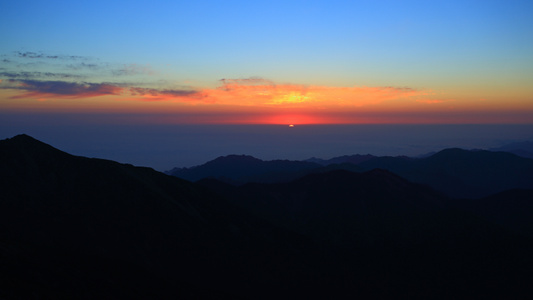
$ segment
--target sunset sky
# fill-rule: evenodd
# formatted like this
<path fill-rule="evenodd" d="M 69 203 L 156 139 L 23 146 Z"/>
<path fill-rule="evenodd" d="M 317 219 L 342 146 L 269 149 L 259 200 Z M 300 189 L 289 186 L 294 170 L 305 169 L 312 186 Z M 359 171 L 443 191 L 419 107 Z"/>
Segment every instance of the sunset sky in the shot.
<path fill-rule="evenodd" d="M 144 122 L 185 123 L 288 124 L 392 123 L 533 123 L 533 1 L 276 1 L 3 1 L 0 38 L 0 110 L 4 113 L 64 113 L 144 115 Z"/>
<path fill-rule="evenodd" d="M 24 132 L 73 154 L 107 158 L 164 169 L 204 162 L 217 156 L 238 153 L 255 155 L 261 158 L 303 158 L 359 153 L 415 155 L 448 147 L 490 147 L 507 141 L 533 139 L 533 1 L 228 1 L 0 1 L 0 139 Z M 476 124 L 483 127 L 432 127 L 446 124 Z M 506 127 L 489 127 L 490 124 L 511 124 Z M 262 125 L 283 127 L 266 129 Z"/>

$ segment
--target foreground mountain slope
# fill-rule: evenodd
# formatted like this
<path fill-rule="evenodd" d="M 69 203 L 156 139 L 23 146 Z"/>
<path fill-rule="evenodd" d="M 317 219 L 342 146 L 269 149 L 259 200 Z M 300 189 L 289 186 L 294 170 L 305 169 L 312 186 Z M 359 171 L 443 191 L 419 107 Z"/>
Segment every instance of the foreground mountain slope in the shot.
<path fill-rule="evenodd" d="M 238 187 L 231 187 L 212 180 L 199 181 L 199 184 L 207 185 L 233 200 L 235 204 L 275 223 L 293 230 L 312 238 L 321 244 L 348 245 L 363 243 L 367 247 L 381 247 L 384 238 L 400 243 L 410 243 L 413 239 L 424 238 L 420 234 L 425 230 L 424 225 L 431 217 L 448 213 L 447 197 L 427 187 L 411 183 L 385 170 L 378 169 L 365 173 L 357 173 L 341 170 L 307 175 L 297 180 L 288 183 L 268 184 L 251 183 Z"/>
<path fill-rule="evenodd" d="M 484 218 L 509 229 L 524 236 L 533 237 L 533 190 L 519 189 L 509 190 L 479 199 L 459 199 L 454 201 L 458 207 L 474 213 Z"/>
<path fill-rule="evenodd" d="M 362 174 L 340 171 L 311 174 L 290 182 L 274 184 L 249 184 L 238 187 L 214 180 L 203 180 L 195 184 L 145 168 L 139 168 L 110 161 L 73 156 L 23 135 L 0 142 L 0 299 L 41 298 L 167 299 L 186 298 L 236 299 L 309 298 L 448 298 L 528 295 L 531 291 L 532 247 L 530 238 L 466 209 L 457 209 L 448 198 L 426 186 L 414 184 L 385 170 L 376 170 Z"/>
<path fill-rule="evenodd" d="M 2 279 L 0 296 L 20 298 L 33 294 L 43 297 L 94 298 L 162 298 L 194 295 L 232 298 L 252 292 L 254 286 L 274 276 L 264 268 L 264 263 L 276 269 L 276 259 L 293 254 L 286 249 L 298 247 L 298 237 L 258 219 L 251 219 L 223 201 L 217 196 L 188 182 L 145 168 L 139 168 L 110 161 L 73 156 L 24 135 L 0 141 L 0 262 Z M 254 266 L 254 273 L 249 275 L 251 266 Z"/>
<path fill-rule="evenodd" d="M 452 200 L 428 187 L 412 183 L 385 170 L 375 170 L 364 173 L 354 173 L 341 170 L 308 175 L 292 182 L 271 184 L 251 183 L 237 187 L 212 179 L 201 180 L 197 184 L 207 186 L 254 214 L 313 239 L 323 252 L 320 258 L 324 272 L 328 272 L 327 280 L 333 280 L 329 284 L 341 290 L 340 282 L 349 283 L 353 288 L 366 295 L 426 297 L 485 296 L 528 290 L 530 277 L 526 270 L 533 265 L 528 252 L 533 249 L 530 239 L 520 237 L 497 224 L 478 215 L 458 208 Z"/>

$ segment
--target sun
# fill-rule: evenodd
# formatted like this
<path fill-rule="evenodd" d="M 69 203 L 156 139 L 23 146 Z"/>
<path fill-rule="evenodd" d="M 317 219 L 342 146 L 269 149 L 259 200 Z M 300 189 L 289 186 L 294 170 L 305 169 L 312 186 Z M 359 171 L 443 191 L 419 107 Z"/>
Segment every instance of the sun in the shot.
<path fill-rule="evenodd" d="M 289 127 L 291 127 L 291 128 L 295 126 L 292 124 L 290 124 Z"/>

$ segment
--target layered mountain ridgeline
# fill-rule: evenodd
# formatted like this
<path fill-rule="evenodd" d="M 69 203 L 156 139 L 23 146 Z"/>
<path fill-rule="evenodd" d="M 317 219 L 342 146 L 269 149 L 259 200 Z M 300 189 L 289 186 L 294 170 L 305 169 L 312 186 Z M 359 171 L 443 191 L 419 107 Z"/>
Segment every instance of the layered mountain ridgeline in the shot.
<path fill-rule="evenodd" d="M 505 152 L 496 152 L 480 150 L 471 151 L 460 149 L 446 149 L 424 158 L 411 158 L 403 156 L 395 157 L 377 157 L 370 155 L 362 155 L 344 156 L 328 160 L 310 159 L 305 162 L 291 161 L 264 161 L 248 156 L 231 156 L 221 157 L 203 165 L 187 169 L 176 169 L 168 174 L 190 180 L 196 181 L 202 178 L 215 178 L 228 183 L 239 184 L 247 182 L 273 183 L 278 182 L 286 182 L 310 174 L 342 169 L 354 172 L 366 172 L 377 168 L 388 170 L 411 181 L 428 185 L 454 198 L 478 198 L 515 188 L 533 189 L 533 160 Z M 276 166 L 267 169 L 261 166 Z"/>
<path fill-rule="evenodd" d="M 383 168 L 395 173 L 411 181 L 426 184 L 455 198 L 474 198 L 485 197 L 498 192 L 516 188 L 524 188 L 529 189 L 533 188 L 533 160 L 517 156 L 513 154 L 504 152 L 494 152 L 481 150 L 477 151 L 471 151 L 460 149 L 445 149 L 427 158 L 417 159 L 409 159 L 390 157 L 380 157 L 362 163 L 357 166 L 364 170 L 370 170 L 376 168 Z"/>
<path fill-rule="evenodd" d="M 197 181 L 204 178 L 215 178 L 229 183 L 238 184 L 254 181 L 269 182 L 270 180 L 277 181 L 281 180 L 286 181 L 305 175 L 306 171 L 318 168 L 320 165 L 315 163 L 298 161 L 280 160 L 265 161 L 246 155 L 229 155 L 217 158 L 202 165 L 190 168 L 175 168 L 166 172 L 167 174 L 192 181 Z"/>
<path fill-rule="evenodd" d="M 517 202 L 522 212 L 519 218 L 528 218 L 528 201 L 517 192 L 498 196 L 489 207 L 482 202 L 453 200 L 429 187 L 410 182 L 388 171 L 380 170 L 358 173 L 339 170 L 306 175 L 285 183 L 253 183 L 236 186 L 212 179 L 192 183 L 148 169 L 104 160 L 72 156 L 27 136 L 21 135 L 0 143 L 0 298 L 232 298 L 254 299 L 323 297 L 344 298 L 364 297 L 383 298 L 399 297 L 430 298 L 516 296 L 531 293 L 532 239 L 522 231 L 532 219 L 525 219 L 518 226 L 509 223 Z M 507 206 L 503 219 L 495 212 Z"/>

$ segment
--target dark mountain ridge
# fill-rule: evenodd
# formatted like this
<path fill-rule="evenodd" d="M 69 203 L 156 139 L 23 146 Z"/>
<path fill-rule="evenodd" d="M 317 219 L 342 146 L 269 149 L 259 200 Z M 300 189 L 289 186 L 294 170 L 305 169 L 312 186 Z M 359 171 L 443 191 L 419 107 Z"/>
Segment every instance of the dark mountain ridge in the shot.
<path fill-rule="evenodd" d="M 289 180 L 294 178 L 290 173 L 295 173 L 310 170 L 321 166 L 310 162 L 283 160 L 264 161 L 247 155 L 229 155 L 220 157 L 199 166 L 188 168 L 175 168 L 165 173 L 191 181 L 196 181 L 205 178 L 217 178 L 226 181 L 238 184 L 253 181 L 255 177 L 269 178 L 274 178 L 278 177 L 278 180 Z"/>
<path fill-rule="evenodd" d="M 533 160 L 521 157 L 505 152 L 494 152 L 483 150 L 470 151 L 456 148 L 443 150 L 426 158 L 408 160 L 403 158 L 387 157 L 380 157 L 362 163 L 358 165 L 362 170 L 370 170 L 376 168 L 383 168 L 395 173 L 411 181 L 426 184 L 455 198 L 479 198 L 510 189 L 518 188 L 533 189 Z"/>
<path fill-rule="evenodd" d="M 251 273 L 251 266 L 264 270 L 263 264 L 269 264 L 275 269 L 278 264 L 275 260 L 294 255 L 289 249 L 298 249 L 301 238 L 285 230 L 279 229 L 259 219 L 252 219 L 224 201 L 218 196 L 186 181 L 160 173 L 148 168 L 140 168 L 105 160 L 71 156 L 24 134 L 0 142 L 0 262 L 3 280 L 0 296 L 22 298 L 34 293 L 53 298 L 103 297 L 108 298 L 171 298 L 187 295 L 197 295 L 202 297 L 233 298 L 248 293 L 260 282 L 270 282 L 264 278 L 269 271 Z M 265 257 L 261 262 L 254 256 Z"/>
<path fill-rule="evenodd" d="M 145 168 L 140 168 L 105 160 L 71 156 L 26 135 L 0 141 L 0 277 L 0 298 L 101 298 L 111 299 L 134 298 L 234 298 L 312 297 L 347 298 L 362 297 L 385 298 L 432 298 L 508 296 L 528 295 L 531 291 L 532 239 L 520 231 L 528 224 L 509 224 L 509 218 L 514 214 L 512 206 L 502 219 L 493 208 L 520 203 L 520 208 L 526 210 L 529 202 L 513 193 L 505 194 L 497 206 L 484 206 L 482 202 L 460 203 L 427 186 L 411 182 L 387 170 L 379 169 L 358 173 L 341 170 L 331 170 L 302 176 L 298 179 L 282 183 L 252 183 L 236 186 L 213 179 L 201 180 L 195 184 Z"/>
<path fill-rule="evenodd" d="M 311 237 L 320 242 L 333 239 L 338 243 L 351 243 L 358 234 L 363 234 L 356 239 L 367 242 L 386 233 L 374 232 L 371 228 L 383 227 L 383 219 L 398 220 L 418 214 L 429 214 L 447 209 L 447 197 L 425 186 L 411 183 L 400 177 L 385 170 L 376 169 L 365 173 L 356 173 L 343 170 L 312 174 L 288 183 L 267 184 L 251 183 L 238 187 L 218 183 L 214 180 L 204 180 L 197 183 L 207 186 L 233 200 L 235 204 L 275 223 Z"/>
<path fill-rule="evenodd" d="M 363 172 L 378 168 L 388 170 L 411 181 L 428 185 L 454 198 L 479 198 L 510 189 L 533 189 L 533 159 L 524 158 L 507 152 L 495 152 L 483 150 L 466 150 L 455 148 L 440 151 L 427 157 L 413 158 L 402 156 L 387 156 L 379 157 L 368 155 L 343 156 L 329 160 L 311 159 L 306 163 L 295 161 L 264 161 L 248 156 L 230 156 L 222 157 L 199 166 L 188 169 L 184 168 L 168 173 L 174 176 L 194 181 L 204 178 L 215 178 L 231 184 L 239 185 L 250 182 L 267 183 L 286 182 L 299 178 L 308 174 L 326 172 L 339 169 L 357 172 Z"/>

